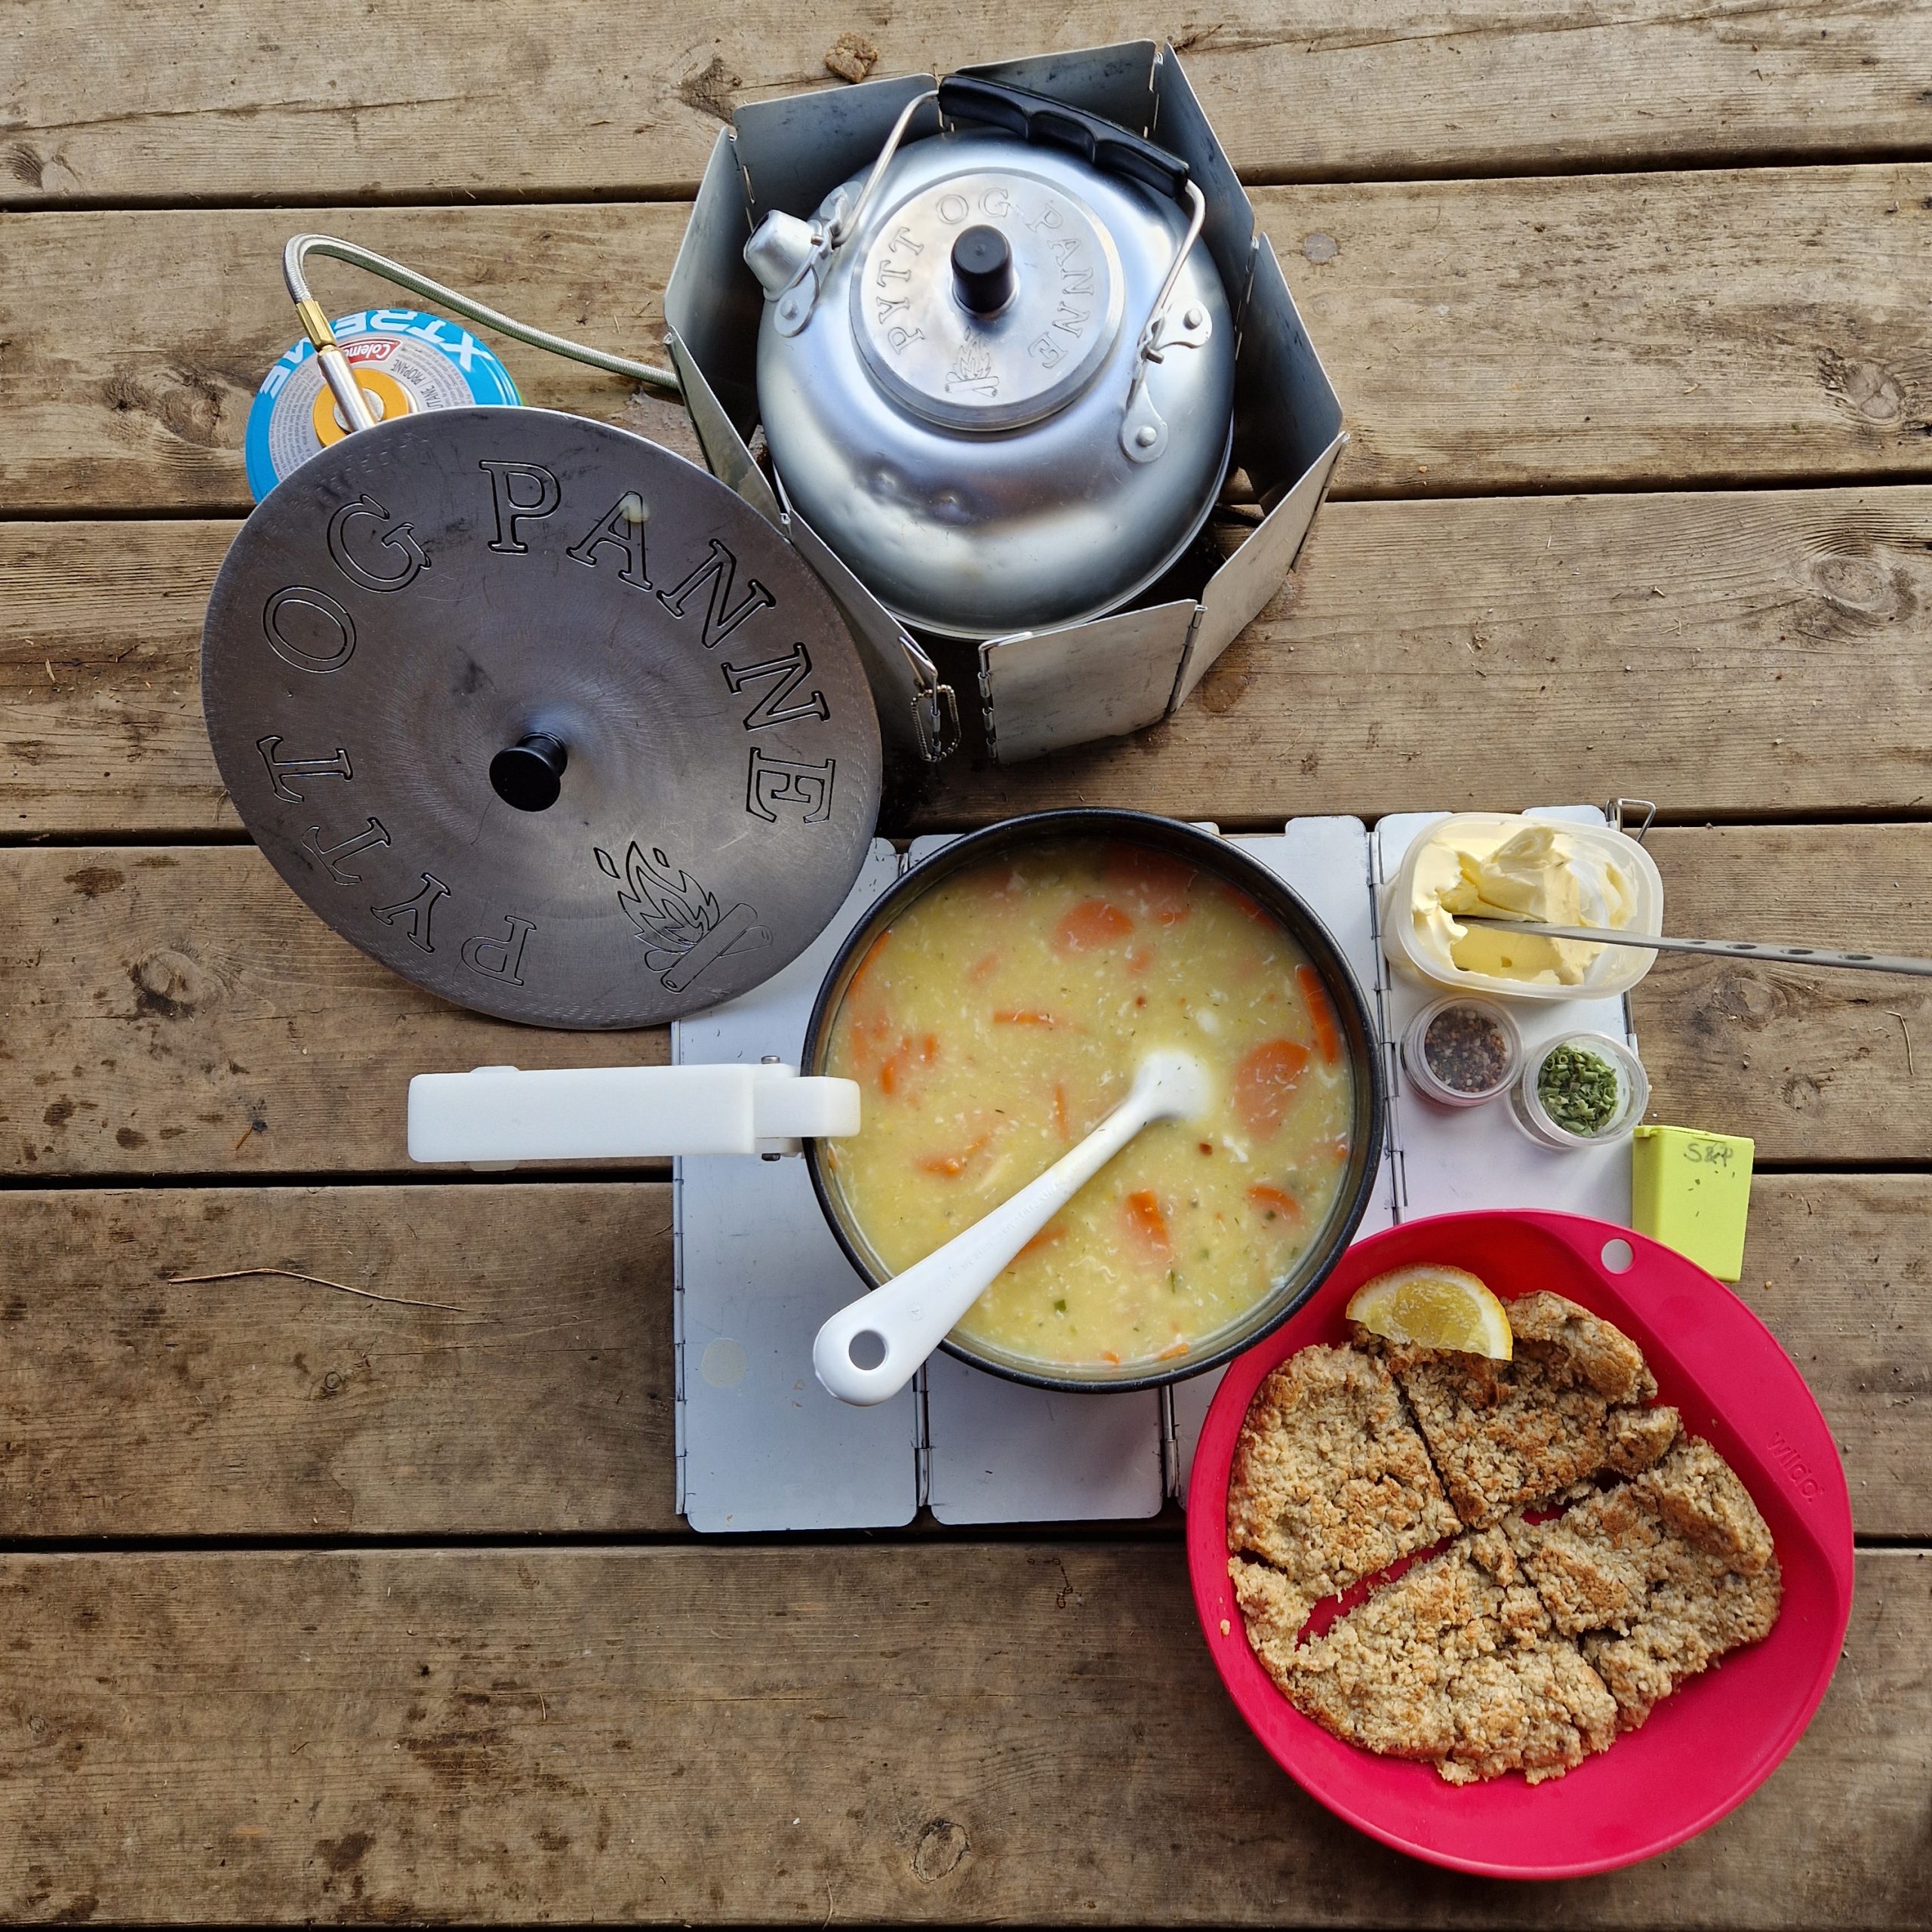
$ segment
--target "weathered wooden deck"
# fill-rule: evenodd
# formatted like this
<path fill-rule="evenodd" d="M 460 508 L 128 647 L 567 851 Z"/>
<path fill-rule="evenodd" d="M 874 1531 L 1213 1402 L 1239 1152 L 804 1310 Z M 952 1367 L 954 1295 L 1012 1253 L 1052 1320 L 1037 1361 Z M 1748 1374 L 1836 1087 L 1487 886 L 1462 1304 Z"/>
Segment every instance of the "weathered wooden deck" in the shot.
<path fill-rule="evenodd" d="M 398 254 L 522 316 L 633 350 L 649 346 L 688 196 L 729 105 L 813 84 L 841 31 L 875 40 L 884 72 L 1166 32 L 1244 173 L 1347 408 L 1354 440 L 1294 580 L 1169 726 L 1042 767 L 955 771 L 904 834 L 1079 798 L 1259 828 L 1295 814 L 1647 795 L 1677 928 L 1932 952 L 1932 17 L 1916 0 L 1723 0 L 1699 8 L 1240 0 L 1206 20 L 1074 0 L 1046 20 L 991 5 L 496 7 L 296 13 L 248 0 L 150 8 L 17 0 L 0 8 L 0 1915 L 38 1919 L 877 1918 L 1735 1926 L 1924 1925 L 1932 1894 L 1931 995 L 1910 983 L 1665 958 L 1638 996 L 1660 1116 L 1754 1134 L 1761 1164 L 1743 1293 L 1811 1379 L 1844 1450 L 1863 1549 L 1847 1657 L 1812 1730 L 1761 1793 L 1700 1840 L 1645 1867 L 1548 1891 L 1455 1879 L 1385 1852 L 1318 1810 L 1264 1758 L 1220 1691 L 1193 1625 L 1177 1530 L 699 1543 L 672 1512 L 669 1205 L 663 1179 L 426 1180 L 404 1158 L 402 1082 L 419 1067 L 662 1058 L 664 1038 L 531 1035 L 444 1007 L 383 973 L 300 906 L 248 843 L 215 773 L 198 709 L 198 628 L 214 569 L 248 503 L 239 447 L 249 398 L 294 328 L 275 257 L 292 229 L 325 226 Z M 643 424 L 623 386 L 509 347 L 530 400 Z M 168 1278 L 268 1266 L 470 1311 L 463 1317 L 273 1277 L 173 1286 Z M 349 308 L 365 285 L 328 270 L 325 304 Z"/>

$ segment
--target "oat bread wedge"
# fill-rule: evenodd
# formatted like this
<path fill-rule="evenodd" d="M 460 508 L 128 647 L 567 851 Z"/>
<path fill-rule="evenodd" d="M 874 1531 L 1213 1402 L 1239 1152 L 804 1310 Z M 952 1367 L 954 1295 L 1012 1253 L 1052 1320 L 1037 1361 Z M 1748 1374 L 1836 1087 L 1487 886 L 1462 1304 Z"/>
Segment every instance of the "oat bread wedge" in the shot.
<path fill-rule="evenodd" d="M 1571 1641 L 1552 1633 L 1549 1619 L 1507 1539 L 1495 1530 L 1464 1538 L 1467 1553 L 1487 1573 L 1497 1591 L 1493 1613 L 1501 1639 L 1495 1650 L 1472 1657 L 1459 1671 L 1451 1687 L 1451 1710 L 1457 1736 L 1448 1758 L 1436 1767 L 1444 1780 L 1454 1784 L 1485 1780 L 1513 1770 L 1522 1771 L 1531 1784 L 1563 1775 L 1615 1740 L 1617 1706 L 1607 1688 Z"/>
<path fill-rule="evenodd" d="M 1516 1348 L 1549 1362 L 1561 1362 L 1614 1404 L 1648 1403 L 1658 1394 L 1655 1380 L 1636 1345 L 1610 1322 L 1552 1292 L 1539 1291 L 1519 1297 L 1506 1306 Z"/>
<path fill-rule="evenodd" d="M 1487 1577 L 1459 1543 L 1383 1586 L 1290 1657 L 1276 1679 L 1297 1708 L 1337 1737 L 1380 1754 L 1440 1762 L 1447 1757 L 1457 1737 L 1449 1690 L 1460 1664 L 1475 1651 L 1491 1592 Z"/>
<path fill-rule="evenodd" d="M 1463 1536 L 1448 1550 L 1411 1567 L 1291 1655 L 1285 1674 L 1269 1666 L 1297 1707 L 1337 1736 L 1377 1752 L 1429 1761 L 1447 1782 L 1468 1783 L 1521 1769 L 1534 1781 L 1561 1775 L 1613 1739 L 1616 1708 L 1607 1689 L 1569 1641 L 1551 1636 L 1549 1618 L 1501 1534 Z"/>
<path fill-rule="evenodd" d="M 1678 1431 L 1675 1411 L 1654 1406 L 1656 1383 L 1635 1345 L 1612 1324 L 1556 1294 L 1538 1291 L 1507 1303 L 1517 1353 L 1512 1361 L 1389 1343 L 1362 1333 L 1357 1340 L 1387 1360 L 1419 1425 L 1451 1500 L 1465 1524 L 1478 1529 L 1496 1524 L 1506 1514 L 1607 1471 L 1633 1474 L 1664 1454 Z"/>
<path fill-rule="evenodd" d="M 1708 1443 L 1684 1438 L 1654 1469 L 1575 1506 L 1561 1519 L 1541 1525 L 1512 1521 L 1505 1531 L 1559 1631 L 1583 1634 L 1583 1651 L 1615 1697 L 1622 1729 L 1641 1724 L 1657 1702 L 1731 1650 L 1763 1638 L 1774 1623 L 1782 1598 L 1781 1577 L 1767 1527 L 1735 1473 Z"/>
<path fill-rule="evenodd" d="M 1285 1684 L 1292 1670 L 1297 1640 L 1309 1614 L 1305 1598 L 1281 1573 L 1265 1563 L 1231 1557 L 1229 1567 L 1243 1623 L 1251 1647 L 1277 1684 Z"/>
<path fill-rule="evenodd" d="M 1229 1549 L 1271 1564 L 1283 1580 L 1271 1590 L 1272 1619 L 1300 1628 L 1316 1603 L 1407 1555 L 1456 1534 L 1460 1526 L 1386 1364 L 1352 1349 L 1314 1346 L 1299 1351 L 1264 1380 L 1252 1401 L 1236 1445 L 1228 1499 Z"/>
<path fill-rule="evenodd" d="M 1519 1769 L 1531 1785 L 1564 1775 L 1614 1740 L 1617 1707 L 1607 1687 L 1571 1642 L 1555 1639 L 1478 1657 L 1463 1668 L 1451 1691 L 1451 1707 L 1457 1735 L 1450 1756 L 1436 1767 L 1444 1780 L 1454 1784 L 1483 1781 Z"/>

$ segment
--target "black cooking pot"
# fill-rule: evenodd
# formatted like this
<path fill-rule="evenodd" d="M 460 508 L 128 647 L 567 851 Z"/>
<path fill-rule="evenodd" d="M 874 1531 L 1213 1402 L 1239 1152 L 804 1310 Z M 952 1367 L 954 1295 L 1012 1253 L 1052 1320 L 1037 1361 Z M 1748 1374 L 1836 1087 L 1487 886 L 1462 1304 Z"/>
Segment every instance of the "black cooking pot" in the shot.
<path fill-rule="evenodd" d="M 800 1069 L 808 1076 L 826 1073 L 833 1021 L 853 977 L 878 938 L 921 897 L 968 866 L 1070 838 L 1101 838 L 1161 851 L 1248 894 L 1276 919 L 1307 955 L 1333 1003 L 1352 1077 L 1353 1106 L 1347 1167 L 1331 1212 L 1289 1274 L 1238 1323 L 1184 1355 L 1159 1364 L 1044 1371 L 1035 1358 L 1015 1357 L 951 1336 L 942 1345 L 961 1360 L 1023 1383 L 1069 1391 L 1138 1389 L 1183 1380 L 1223 1364 L 1280 1325 L 1307 1300 L 1334 1268 L 1367 1211 L 1375 1185 L 1385 1140 L 1386 1097 L 1375 1026 L 1359 983 L 1332 936 L 1303 900 L 1272 872 L 1232 842 L 1177 821 L 1128 811 L 1078 809 L 1026 815 L 960 838 L 906 872 L 884 893 L 844 943 L 823 980 L 808 1023 Z M 860 1231 L 827 1170 L 826 1141 L 808 1140 L 804 1150 L 813 1186 L 825 1218 L 854 1268 L 875 1288 L 892 1276 Z"/>
<path fill-rule="evenodd" d="M 453 1075 L 419 1075 L 410 1083 L 409 1147 L 414 1160 L 504 1167 L 528 1160 L 582 1160 L 673 1155 L 804 1152 L 823 1217 L 854 1268 L 874 1288 L 891 1278 L 829 1178 L 826 1140 L 863 1131 L 861 1099 L 856 1084 L 825 1074 L 833 1019 L 854 974 L 878 937 L 924 894 L 970 865 L 1069 838 L 1101 838 L 1164 852 L 1250 896 L 1279 923 L 1305 952 L 1331 1000 L 1354 1079 L 1348 1163 L 1332 1210 L 1289 1274 L 1235 1325 L 1161 1364 L 1043 1371 L 1038 1362 L 951 1337 L 943 1345 L 961 1359 L 1020 1382 L 1066 1390 L 1133 1389 L 1174 1381 L 1217 1366 L 1277 1327 L 1307 1300 L 1334 1266 L 1363 1217 L 1374 1186 L 1384 1141 L 1385 1097 L 1374 1027 L 1361 988 L 1332 937 L 1298 895 L 1238 845 L 1174 820 L 1122 811 L 1076 810 L 1021 817 L 952 842 L 899 878 L 847 938 L 823 981 L 808 1026 L 801 1064 L 629 1066 L 525 1072 L 497 1066 Z"/>

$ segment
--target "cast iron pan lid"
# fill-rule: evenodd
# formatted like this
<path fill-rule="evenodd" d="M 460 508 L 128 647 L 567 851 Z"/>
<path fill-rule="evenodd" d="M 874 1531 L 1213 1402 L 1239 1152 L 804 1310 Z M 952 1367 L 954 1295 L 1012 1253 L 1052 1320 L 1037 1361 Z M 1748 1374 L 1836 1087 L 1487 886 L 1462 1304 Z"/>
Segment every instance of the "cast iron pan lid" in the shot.
<path fill-rule="evenodd" d="M 538 409 L 477 407 L 399 419 L 336 442 L 279 484 L 249 517 L 219 572 L 203 633 L 202 699 L 218 766 L 240 816 L 281 876 L 332 928 L 403 976 L 456 1003 L 517 1021 L 585 1029 L 657 1024 L 750 989 L 803 951 L 844 900 L 869 846 L 881 784 L 878 721 L 852 638 L 823 584 L 774 527 L 707 472 L 634 434 Z"/>

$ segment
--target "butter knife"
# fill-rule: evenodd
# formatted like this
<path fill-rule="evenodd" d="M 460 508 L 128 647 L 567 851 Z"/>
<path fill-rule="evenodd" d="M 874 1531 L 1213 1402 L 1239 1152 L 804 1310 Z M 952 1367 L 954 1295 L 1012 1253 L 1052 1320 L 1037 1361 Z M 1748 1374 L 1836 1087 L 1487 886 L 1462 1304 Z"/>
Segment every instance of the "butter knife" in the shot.
<path fill-rule="evenodd" d="M 1457 923 L 1583 943 L 1762 961 L 1795 966 L 1841 968 L 1932 978 L 1932 960 L 1798 946 L 1648 935 L 1628 931 L 1552 924 L 1484 915 L 1457 914 L 1450 915 Z"/>

